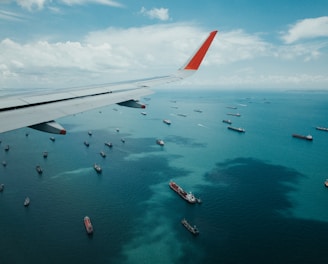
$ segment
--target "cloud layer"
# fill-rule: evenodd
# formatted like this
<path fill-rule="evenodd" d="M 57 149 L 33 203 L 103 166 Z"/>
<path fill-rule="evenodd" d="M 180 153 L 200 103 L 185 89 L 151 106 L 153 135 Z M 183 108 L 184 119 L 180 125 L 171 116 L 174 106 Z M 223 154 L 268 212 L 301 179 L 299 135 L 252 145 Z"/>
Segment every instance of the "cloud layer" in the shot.
<path fill-rule="evenodd" d="M 22 43 L 9 39 L 3 39 L 0 43 L 0 49 L 3 55 L 0 64 L 0 85 L 5 88 L 44 87 L 53 87 L 56 83 L 56 88 L 118 81 L 126 79 L 135 79 L 171 73 L 182 65 L 196 49 L 206 37 L 209 31 L 193 24 L 183 23 L 168 23 L 140 27 L 120 28 L 112 27 L 102 30 L 89 32 L 79 41 L 52 42 L 48 41 L 33 41 Z M 328 86 L 328 79 L 325 69 L 327 58 L 326 50 L 328 43 L 326 39 L 310 41 L 315 36 L 324 36 L 324 29 L 310 36 L 304 30 L 299 31 L 301 26 L 306 29 L 309 21 L 305 20 L 294 25 L 285 36 L 287 44 L 282 43 L 274 44 L 265 40 L 261 34 L 250 34 L 242 30 L 235 30 L 219 32 L 210 49 L 200 69 L 200 73 L 180 84 L 185 85 L 227 87 L 243 87 L 247 88 L 256 87 L 312 87 L 323 88 Z M 325 18 L 320 18 L 316 22 L 324 25 Z M 301 38 L 307 38 L 308 42 L 300 43 Z M 303 32 L 297 34 L 292 32 Z"/>
<path fill-rule="evenodd" d="M 311 18 L 310 18 L 299 21 L 295 24 L 291 26 L 287 33 L 285 33 L 282 37 L 285 42 L 285 43 L 289 44 L 305 39 L 311 39 L 321 37 L 328 37 L 328 16 L 323 16 L 325 17 Z"/>

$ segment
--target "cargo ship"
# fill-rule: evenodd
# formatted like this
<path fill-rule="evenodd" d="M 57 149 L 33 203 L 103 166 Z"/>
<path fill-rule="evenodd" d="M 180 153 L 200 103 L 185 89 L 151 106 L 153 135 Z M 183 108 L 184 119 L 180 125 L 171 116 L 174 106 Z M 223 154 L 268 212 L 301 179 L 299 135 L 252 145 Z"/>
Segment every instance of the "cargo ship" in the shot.
<path fill-rule="evenodd" d="M 240 117 L 242 115 L 239 113 L 227 113 L 227 115 L 236 116 L 236 117 Z"/>
<path fill-rule="evenodd" d="M 233 127 L 231 126 L 226 127 L 231 130 L 244 133 L 245 131 L 245 129 L 241 128 Z"/>
<path fill-rule="evenodd" d="M 163 144 L 165 144 L 163 140 L 159 139 L 157 139 L 156 142 L 158 145 L 163 146 L 165 145 Z"/>
<path fill-rule="evenodd" d="M 171 121 L 167 119 L 164 119 L 163 122 L 168 125 L 171 125 Z"/>
<path fill-rule="evenodd" d="M 221 121 L 224 123 L 231 124 L 232 124 L 232 121 L 230 120 L 225 120 L 227 119 Z"/>
<path fill-rule="evenodd" d="M 94 168 L 97 173 L 101 173 L 102 171 L 102 167 L 101 169 L 100 165 L 96 164 L 94 164 Z"/>
<path fill-rule="evenodd" d="M 328 132 L 328 128 L 324 127 L 316 127 L 317 130 L 319 130 Z"/>
<path fill-rule="evenodd" d="M 328 179 L 326 179 L 324 183 L 325 187 L 327 187 L 328 189 Z"/>
<path fill-rule="evenodd" d="M 195 225 L 193 227 L 191 224 L 190 225 L 186 219 L 183 219 L 181 222 L 184 227 L 190 232 L 194 235 L 199 235 L 199 231 Z"/>
<path fill-rule="evenodd" d="M 197 202 L 200 203 L 201 203 L 201 201 L 200 199 L 195 197 L 191 192 L 188 193 L 185 191 L 178 185 L 175 182 L 171 181 L 170 181 L 169 185 L 171 189 L 181 196 L 182 198 L 188 202 L 193 204 Z"/>
<path fill-rule="evenodd" d="M 84 219 L 84 224 L 87 232 L 90 236 L 93 232 L 93 227 L 91 223 L 90 218 L 87 216 L 85 216 Z"/>
<path fill-rule="evenodd" d="M 30 202 L 30 198 L 28 197 L 26 197 L 24 201 L 24 206 L 27 207 L 29 206 Z"/>
<path fill-rule="evenodd" d="M 296 134 L 292 134 L 292 137 L 296 138 L 303 139 L 307 140 L 312 141 L 313 139 L 312 135 L 304 135 Z"/>
<path fill-rule="evenodd" d="M 37 170 L 38 174 L 42 174 L 43 172 L 43 170 L 40 165 L 37 165 L 36 168 L 36 172 Z"/>

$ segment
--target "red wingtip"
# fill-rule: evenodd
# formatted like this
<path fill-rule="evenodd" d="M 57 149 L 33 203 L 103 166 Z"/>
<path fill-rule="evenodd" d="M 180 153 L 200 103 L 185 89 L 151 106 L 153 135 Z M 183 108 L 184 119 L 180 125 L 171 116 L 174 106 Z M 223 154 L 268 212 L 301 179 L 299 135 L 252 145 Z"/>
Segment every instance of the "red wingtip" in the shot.
<path fill-rule="evenodd" d="M 214 31 L 212 31 L 208 37 L 204 42 L 202 45 L 195 54 L 190 60 L 184 68 L 186 70 L 197 70 L 199 67 L 202 61 L 205 56 L 207 51 L 211 44 L 215 36 L 218 31 L 216 30 Z"/>
<path fill-rule="evenodd" d="M 62 129 L 64 130 L 60 130 L 60 134 L 62 135 L 66 135 L 66 130 Z"/>

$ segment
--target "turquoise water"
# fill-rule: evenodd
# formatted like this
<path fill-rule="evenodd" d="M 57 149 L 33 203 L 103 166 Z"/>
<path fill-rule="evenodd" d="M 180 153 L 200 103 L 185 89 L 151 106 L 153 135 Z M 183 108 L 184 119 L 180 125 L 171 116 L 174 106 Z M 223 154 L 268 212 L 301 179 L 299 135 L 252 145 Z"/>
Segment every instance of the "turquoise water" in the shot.
<path fill-rule="evenodd" d="M 116 106 L 111 106 L 58 120 L 68 131 L 67 136 L 56 136 L 55 143 L 48 139 L 51 135 L 27 128 L 1 134 L 0 161 L 5 160 L 8 166 L 0 168 L 0 182 L 5 184 L 5 189 L 0 195 L 0 224 L 2 228 L 0 239 L 0 263 L 226 263 L 327 263 L 328 259 L 325 252 L 328 233 L 327 190 L 323 185 L 328 169 L 328 132 L 315 130 L 316 126 L 328 126 L 328 92 L 309 92 L 169 91 L 158 91 L 147 100 L 147 115 L 141 115 L 139 110 Z M 199 205 L 189 205 L 168 188 L 168 184 L 171 179 L 201 198 L 204 202 Z M 201 234 L 195 238 L 179 223 L 183 217 L 198 226 Z M 82 222 L 85 215 L 90 216 L 95 231 L 92 237 L 87 236 Z M 222 119 L 231 119 L 233 126 L 246 128 L 244 134 L 228 130 Z M 313 142 L 292 138 L 292 133 L 313 134 Z M 98 175 L 92 167 L 95 162 L 102 166 L 103 172 Z M 40 177 L 34 169 L 38 163 L 45 170 Z M 23 204 L 26 195 L 31 198 L 31 205 L 26 209 Z M 157 137 L 165 140 L 165 146 L 161 147 L 156 144 Z M 114 145 L 111 150 L 103 144 L 110 140 Z M 163 118 L 172 120 L 170 127 L 163 123 Z M 103 149 L 108 156 L 104 159 L 98 154 Z M 43 151 L 48 151 L 49 155 L 45 160 L 42 155 Z M 226 115 L 239 112 L 242 116 L 238 117 Z M 11 147 L 7 153 L 3 149 L 8 143 Z M 86 140 L 90 142 L 89 149 L 82 143 Z M 89 130 L 93 132 L 92 136 L 87 135 Z"/>

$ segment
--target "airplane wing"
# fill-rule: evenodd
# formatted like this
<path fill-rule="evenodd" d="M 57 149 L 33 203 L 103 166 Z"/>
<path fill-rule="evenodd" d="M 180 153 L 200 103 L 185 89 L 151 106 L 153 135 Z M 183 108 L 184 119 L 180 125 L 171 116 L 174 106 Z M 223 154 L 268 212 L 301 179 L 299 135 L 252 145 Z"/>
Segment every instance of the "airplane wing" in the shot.
<path fill-rule="evenodd" d="M 65 116 L 70 115 L 116 103 L 125 106 L 139 108 L 144 108 L 145 106 L 141 104 L 135 99 L 151 94 L 153 92 L 148 88 L 181 80 L 189 76 L 198 70 L 201 63 L 217 32 L 218 31 L 212 31 L 200 47 L 187 62 L 184 66 L 179 69 L 173 74 L 165 76 L 160 76 L 144 79 L 105 84 L 76 89 L 72 89 L 45 94 L 39 93 L 18 95 L 10 97 L 0 97 L 0 133 L 28 126 L 32 128 L 51 133 L 60 134 L 66 134 L 66 130 L 54 120 Z"/>

